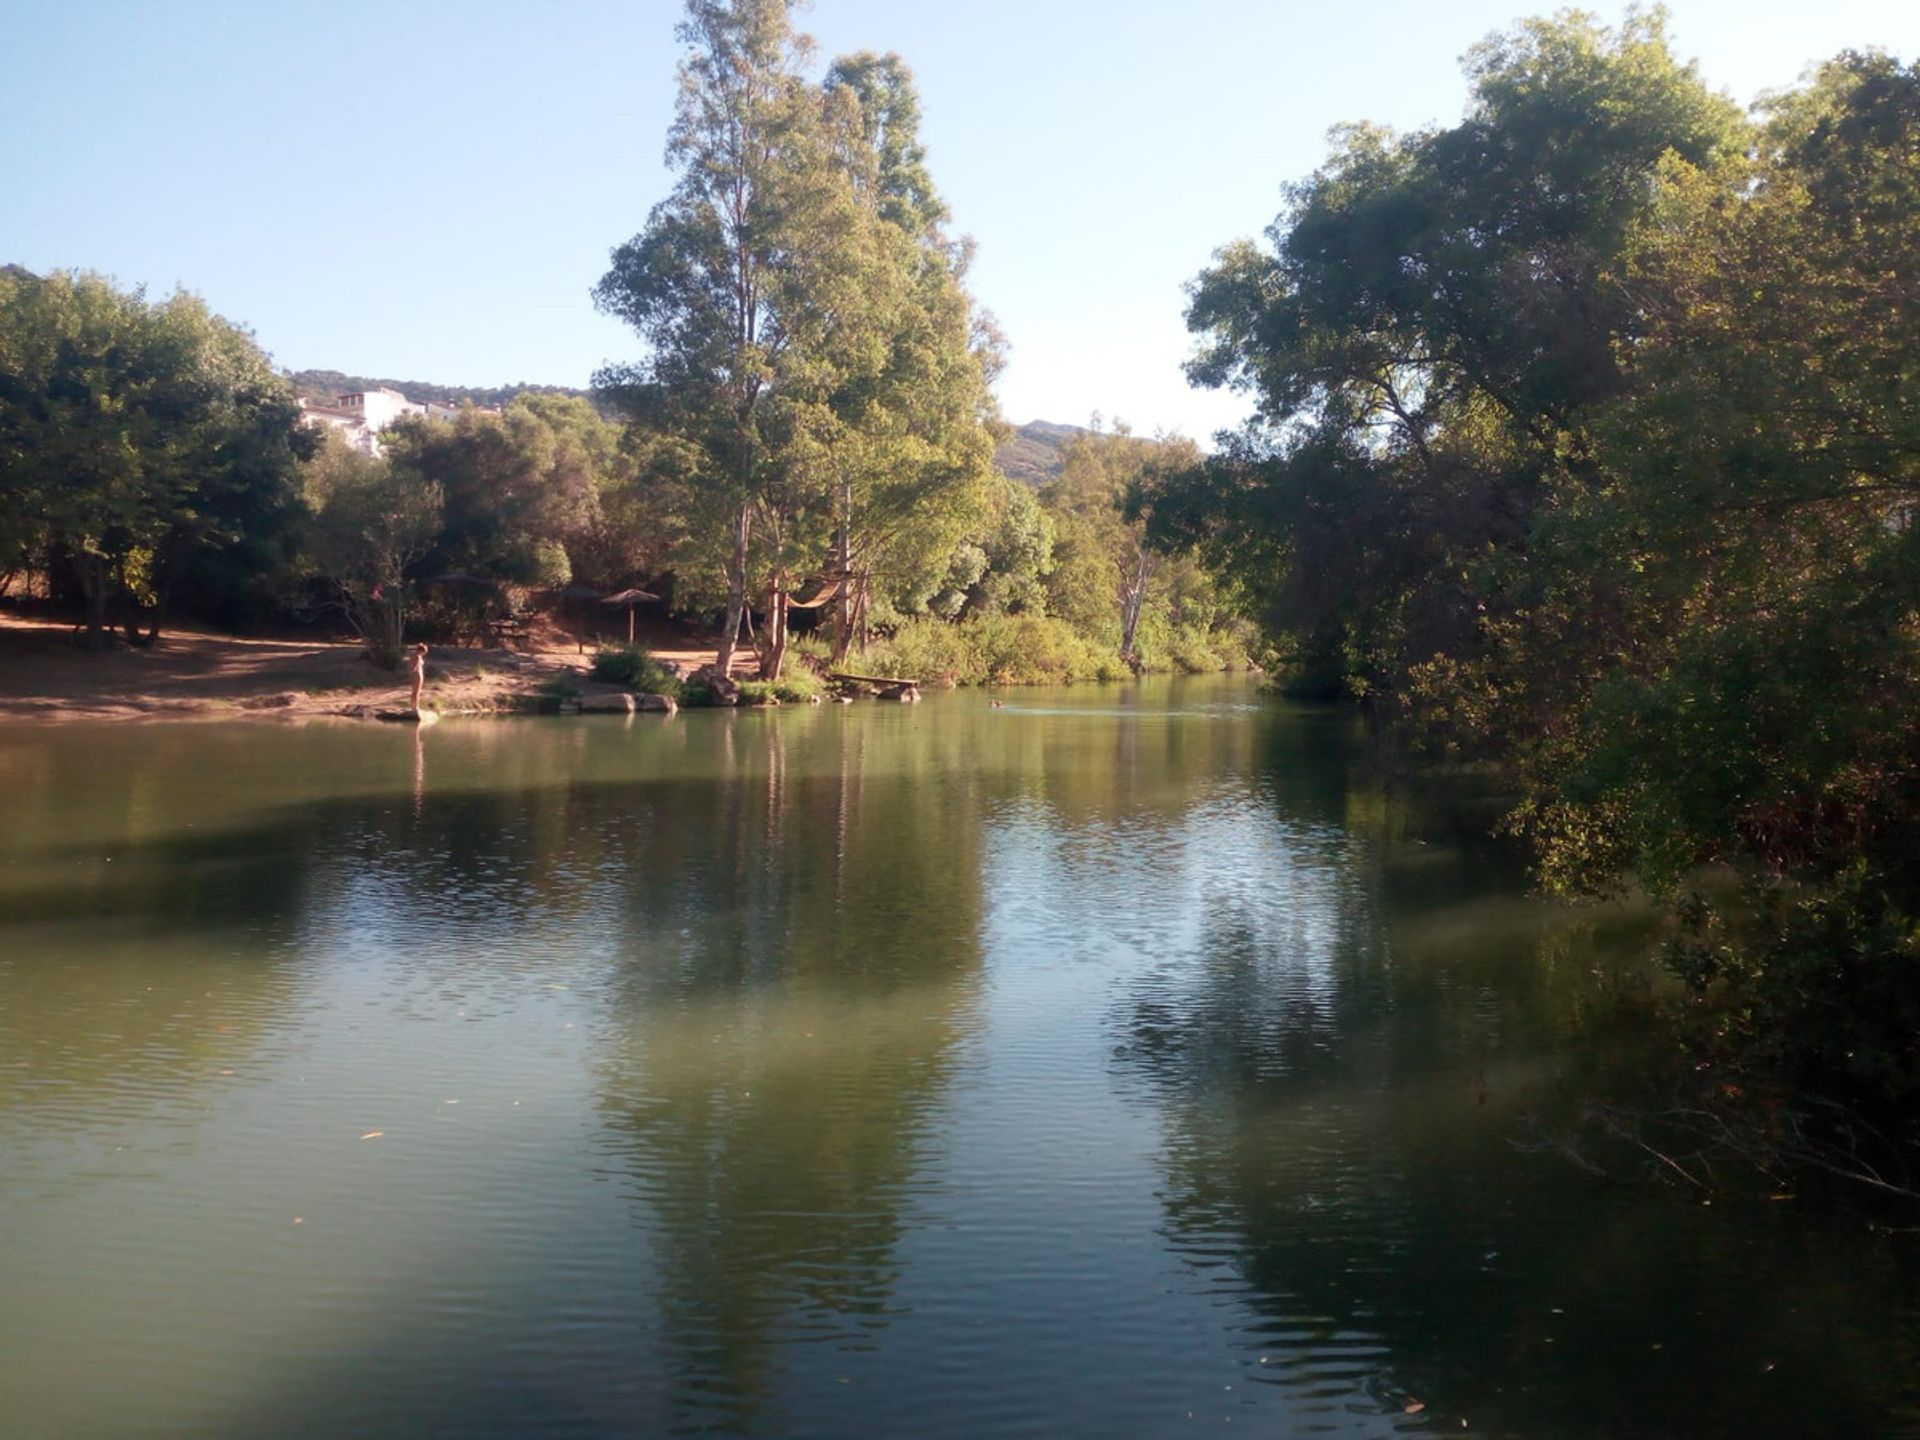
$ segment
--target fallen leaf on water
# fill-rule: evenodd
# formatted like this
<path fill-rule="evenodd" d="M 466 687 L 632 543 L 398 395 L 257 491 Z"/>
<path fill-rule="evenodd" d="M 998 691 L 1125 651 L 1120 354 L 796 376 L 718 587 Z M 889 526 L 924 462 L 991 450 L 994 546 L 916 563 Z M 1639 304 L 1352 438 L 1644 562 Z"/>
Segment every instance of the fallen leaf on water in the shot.
<path fill-rule="evenodd" d="M 1768 1199 L 1775 1202 L 1790 1201 L 1797 1197 L 1792 1193 L 1786 1192 L 1779 1192 L 1768 1195 Z"/>
<path fill-rule="evenodd" d="M 374 1130 L 365 1133 L 359 1138 L 364 1141 L 383 1137 L 385 1132 L 380 1130 Z"/>
<path fill-rule="evenodd" d="M 1409 1400 L 1403 1408 L 1403 1413 L 1410 1414 L 1417 1414 L 1423 1412 L 1426 1407 L 1425 1403 L 1417 1400 Z"/>

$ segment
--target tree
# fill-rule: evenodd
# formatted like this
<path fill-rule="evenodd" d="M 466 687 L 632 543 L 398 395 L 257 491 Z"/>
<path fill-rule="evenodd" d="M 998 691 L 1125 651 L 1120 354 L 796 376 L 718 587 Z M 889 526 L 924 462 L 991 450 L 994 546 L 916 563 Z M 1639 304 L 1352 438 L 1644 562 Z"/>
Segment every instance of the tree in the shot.
<path fill-rule="evenodd" d="M 1043 495 L 1056 520 L 1058 560 L 1050 582 L 1052 609 L 1075 623 L 1084 633 L 1111 638 L 1123 662 L 1137 673 L 1144 663 L 1136 642 L 1164 556 L 1148 543 L 1148 522 L 1155 495 L 1171 475 L 1193 470 L 1200 460 L 1198 449 L 1183 439 L 1150 440 L 1134 437 L 1123 427 L 1110 434 L 1097 429 L 1078 434 L 1069 442 L 1060 474 Z"/>
<path fill-rule="evenodd" d="M 969 247 L 949 241 L 942 226 L 948 214 L 933 185 L 918 137 L 919 107 L 910 72 L 898 56 L 863 53 L 837 60 L 825 80 L 828 99 L 852 102 L 842 164 L 860 204 L 862 265 L 858 307 L 843 313 L 839 347 L 844 359 L 827 403 L 830 421 L 821 431 L 833 473 L 834 547 L 831 568 L 836 663 L 864 641 L 876 583 L 888 605 L 913 611 L 948 593 L 955 611 L 979 572 L 953 587 L 945 577 L 965 538 L 986 520 L 993 498 L 992 437 L 995 409 L 988 386 L 1001 361 L 997 332 L 976 313 L 964 283 Z"/>
<path fill-rule="evenodd" d="M 799 74 L 811 44 L 791 26 L 786 0 L 690 0 L 678 35 L 688 47 L 666 156 L 680 178 L 639 235 L 614 252 L 612 267 L 594 292 L 599 307 L 634 325 L 651 349 L 642 363 L 603 371 L 596 383 L 618 396 L 633 416 L 691 444 L 701 459 L 692 493 L 701 504 L 692 526 L 710 543 L 725 586 L 725 615 L 716 665 L 728 669 L 748 599 L 756 520 L 787 517 L 796 468 L 792 446 L 807 433 L 803 415 L 782 407 L 788 391 L 817 390 L 818 336 L 844 277 L 836 274 L 836 240 L 851 212 L 843 183 L 830 162 L 820 92 Z M 763 536 L 777 569 L 786 562 L 788 535 Z"/>
<path fill-rule="evenodd" d="M 1533 841 L 1544 881 L 1570 893 L 1606 890 L 1632 875 L 1675 909 L 1670 961 L 1696 991 L 1730 1001 L 1714 1011 L 1733 1060 L 1884 1100 L 1919 1090 L 1920 756 L 1920 412 L 1913 383 L 1920 247 L 1920 72 L 1879 56 L 1844 56 L 1748 126 L 1667 55 L 1656 15 L 1607 33 L 1576 17 L 1531 23 L 1475 52 L 1475 106 L 1460 127 L 1402 139 L 1357 129 L 1275 225 L 1272 250 L 1235 246 L 1196 285 L 1190 320 L 1204 339 L 1194 378 L 1245 387 L 1262 407 L 1258 422 L 1161 496 L 1151 520 L 1160 539 L 1194 542 L 1261 606 L 1302 667 L 1370 699 L 1423 749 L 1498 759 L 1524 797 L 1509 823 Z M 1737 905 L 1687 893 L 1708 865 L 1745 881 Z"/>
<path fill-rule="evenodd" d="M 1468 60 L 1474 99 L 1459 126 L 1398 137 L 1365 125 L 1340 133 L 1328 164 L 1292 191 L 1265 250 L 1246 242 L 1227 247 L 1194 286 L 1188 320 L 1202 342 L 1190 372 L 1196 383 L 1241 388 L 1257 402 L 1257 420 L 1188 486 L 1163 496 L 1157 532 L 1229 562 L 1301 671 L 1396 708 L 1417 704 L 1425 665 L 1478 665 L 1493 628 L 1529 625 L 1542 599 L 1526 557 L 1530 529 L 1550 498 L 1550 476 L 1592 479 L 1591 409 L 1623 389 L 1617 344 L 1639 324 L 1633 298 L 1607 278 L 1649 208 L 1663 156 L 1711 166 L 1745 141 L 1737 112 L 1669 54 L 1659 13 L 1633 15 L 1615 32 L 1575 13 L 1526 24 L 1477 48 Z"/>
<path fill-rule="evenodd" d="M 365 455 L 329 432 L 305 471 L 307 501 L 314 515 L 308 550 L 332 588 L 338 604 L 376 663 L 393 670 L 400 662 L 415 571 L 440 534 L 443 500 L 438 488 L 384 459 Z"/>
<path fill-rule="evenodd" d="M 64 567 L 85 604 L 91 643 L 103 643 L 110 609 L 128 599 L 146 612 L 152 640 L 170 583 L 187 558 L 287 524 L 297 505 L 297 463 L 314 442 L 301 428 L 290 391 L 247 335 L 183 292 L 155 304 L 93 275 L 58 272 L 41 279 L 14 268 L 0 274 L 0 493 L 14 546 L 41 545 Z"/>
<path fill-rule="evenodd" d="M 566 542 L 588 526 L 597 497 L 596 466 L 610 460 L 608 438 L 591 427 L 597 420 L 583 401 L 552 398 L 545 401 L 518 399 L 497 416 L 468 408 L 448 421 L 405 419 L 386 431 L 383 444 L 392 467 L 421 489 L 434 488 L 442 497 L 440 529 L 426 563 L 429 573 L 462 572 L 505 583 L 558 585 L 571 578 Z"/>
<path fill-rule="evenodd" d="M 600 305 L 636 325 L 653 350 L 643 364 L 600 377 L 638 419 L 692 446 L 701 463 L 688 480 L 682 560 L 707 565 L 724 576 L 723 666 L 754 596 L 765 597 L 758 644 L 762 674 L 777 679 L 783 663 L 791 610 L 833 604 L 838 657 L 860 633 L 875 584 L 898 593 L 945 569 L 949 554 L 986 511 L 991 459 L 989 379 L 996 351 L 962 284 L 966 250 L 943 235 L 944 208 L 926 174 L 911 76 L 897 57 L 864 54 L 837 61 L 820 87 L 800 76 L 811 45 L 792 30 L 785 4 L 694 2 L 680 33 L 690 48 L 668 154 L 682 178 L 639 237 L 621 249 L 596 294 Z"/>
<path fill-rule="evenodd" d="M 1808 88 L 1776 101 L 1750 158 L 1711 169 L 1671 161 L 1663 173 L 1656 218 L 1630 252 L 1621 280 L 1643 305 L 1643 331 L 1623 357 L 1631 388 L 1596 424 L 1603 482 L 1567 506 L 1542 551 L 1575 594 L 1586 570 L 1603 566 L 1646 639 L 1617 649 L 1592 685 L 1569 696 L 1565 722 L 1522 758 L 1533 798 L 1527 816 L 1554 884 L 1590 891 L 1625 869 L 1677 902 L 1683 929 L 1670 957 L 1695 988 L 1737 997 L 1721 1014 L 1737 1060 L 1785 1066 L 1824 1086 L 1902 1098 L 1920 1090 L 1920 984 L 1913 978 L 1920 917 L 1920 571 L 1920 405 L 1912 383 L 1920 270 L 1920 71 L 1879 56 L 1847 55 L 1822 68 Z M 1685 894 L 1694 872 L 1712 863 L 1746 880 L 1737 904 Z"/>

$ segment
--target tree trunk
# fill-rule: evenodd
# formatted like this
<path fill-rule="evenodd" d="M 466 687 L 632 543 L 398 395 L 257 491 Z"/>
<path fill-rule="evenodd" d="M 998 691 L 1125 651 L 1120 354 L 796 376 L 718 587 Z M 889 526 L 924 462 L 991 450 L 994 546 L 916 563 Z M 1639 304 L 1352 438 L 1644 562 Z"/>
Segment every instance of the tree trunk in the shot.
<path fill-rule="evenodd" d="M 74 574 L 84 602 L 87 628 L 86 646 L 90 649 L 104 649 L 111 643 L 108 631 L 108 604 L 111 592 L 108 568 L 102 557 L 81 551 L 73 555 Z"/>
<path fill-rule="evenodd" d="M 157 604 L 145 610 L 131 610 L 126 613 L 122 622 L 123 630 L 129 643 L 139 648 L 148 648 L 156 643 L 160 635 L 164 606 Z M 143 619 L 146 629 L 142 629 Z"/>
<path fill-rule="evenodd" d="M 835 561 L 839 582 L 839 590 L 835 600 L 833 662 L 837 666 L 844 664 L 853 640 L 854 600 L 852 595 L 851 558 L 851 482 L 843 476 L 840 487 L 840 511 L 835 540 Z"/>
<path fill-rule="evenodd" d="M 859 653 L 864 655 L 869 645 L 869 603 L 870 577 L 864 572 L 848 581 L 854 592 L 853 626 L 855 635 L 855 645 Z"/>
<path fill-rule="evenodd" d="M 731 550 L 726 566 L 727 592 L 726 613 L 714 667 L 723 678 L 730 675 L 733 656 L 746 604 L 748 556 L 752 526 L 752 510 L 750 502 L 742 502 L 732 519 Z"/>
<path fill-rule="evenodd" d="M 1141 661 L 1135 650 L 1135 638 L 1154 565 L 1154 557 L 1142 547 L 1137 552 L 1130 569 L 1123 570 L 1121 600 L 1122 639 L 1120 651 L 1122 661 L 1137 675 L 1141 669 Z"/>
<path fill-rule="evenodd" d="M 789 596 L 782 575 L 777 574 L 769 586 L 767 619 L 758 647 L 762 680 L 773 681 L 780 679 L 788 637 L 787 625 L 789 605 Z"/>

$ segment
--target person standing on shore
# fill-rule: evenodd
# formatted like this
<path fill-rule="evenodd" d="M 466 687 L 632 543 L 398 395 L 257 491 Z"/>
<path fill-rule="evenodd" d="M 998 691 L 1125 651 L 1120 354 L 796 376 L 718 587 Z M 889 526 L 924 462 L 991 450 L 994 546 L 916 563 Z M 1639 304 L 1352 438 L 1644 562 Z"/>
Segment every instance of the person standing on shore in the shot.
<path fill-rule="evenodd" d="M 424 643 L 417 643 L 410 650 L 406 663 L 411 679 L 410 706 L 417 715 L 420 710 L 420 705 L 425 676 L 425 668 L 428 646 Z"/>

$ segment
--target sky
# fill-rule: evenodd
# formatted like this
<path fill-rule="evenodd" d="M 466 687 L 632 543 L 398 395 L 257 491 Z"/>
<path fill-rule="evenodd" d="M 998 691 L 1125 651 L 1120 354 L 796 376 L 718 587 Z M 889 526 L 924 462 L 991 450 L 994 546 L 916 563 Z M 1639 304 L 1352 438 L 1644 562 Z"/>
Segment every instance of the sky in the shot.
<path fill-rule="evenodd" d="M 639 358 L 638 338 L 591 307 L 590 289 L 672 183 L 661 156 L 674 98 L 679 0 L 420 0 L 342 7 L 263 0 L 0 0 L 0 263 L 97 271 L 160 294 L 183 286 L 250 331 L 279 365 L 461 385 L 586 384 L 600 364 Z M 1203 439 L 1245 417 L 1242 399 L 1186 385 L 1185 287 L 1221 245 L 1271 224 L 1284 186 L 1323 160 L 1330 126 L 1361 119 L 1405 129 L 1458 120 L 1466 98 L 1458 59 L 1480 38 L 1552 7 L 1511 0 L 1381 0 L 1364 8 L 1284 0 L 818 0 L 798 13 L 826 61 L 857 49 L 899 52 L 918 79 L 931 174 L 978 253 L 970 284 L 1012 344 L 998 396 L 1008 419 L 1086 423 L 1092 415 Z M 1912 61 L 1920 47 L 1920 7 L 1907 0 L 1671 0 L 1673 44 L 1713 86 L 1746 104 L 1844 48 L 1878 47 Z"/>

